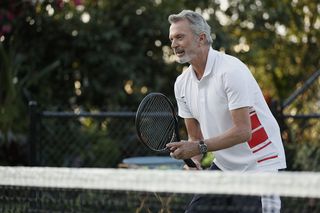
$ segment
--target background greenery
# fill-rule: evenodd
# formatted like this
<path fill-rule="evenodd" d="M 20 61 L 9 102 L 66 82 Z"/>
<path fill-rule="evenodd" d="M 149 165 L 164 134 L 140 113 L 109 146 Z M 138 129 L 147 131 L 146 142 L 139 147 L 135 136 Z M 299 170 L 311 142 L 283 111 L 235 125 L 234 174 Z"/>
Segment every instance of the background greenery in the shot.
<path fill-rule="evenodd" d="M 212 28 L 212 35 L 214 39 L 213 48 L 237 56 L 247 64 L 261 85 L 267 101 L 276 100 L 283 101 L 313 73 L 320 67 L 319 55 L 320 43 L 320 2 L 304 0 L 231 0 L 226 5 L 225 1 L 201 0 L 196 1 L 180 0 L 128 0 L 124 1 L 102 0 L 45 0 L 41 1 L 3 0 L 0 4 L 0 133 L 2 155 L 7 155 L 6 151 L 13 141 L 26 141 L 28 118 L 28 101 L 34 100 L 41 104 L 42 109 L 53 110 L 84 111 L 134 110 L 143 96 L 152 91 L 162 92 L 172 97 L 174 79 L 183 70 L 183 65 L 178 65 L 173 61 L 168 38 L 168 14 L 177 13 L 183 9 L 192 9 L 204 14 Z M 316 165 L 310 169 L 310 160 L 319 146 L 319 119 L 312 123 L 311 133 L 301 137 L 293 135 L 293 140 L 303 148 L 295 157 L 299 157 L 294 163 L 296 168 L 312 170 L 319 169 Z M 319 112 L 319 90 L 314 89 L 312 93 L 303 99 L 303 103 L 294 103 L 289 112 L 310 112 L 310 105 L 313 105 L 313 112 Z M 306 148 L 311 154 L 306 156 Z M 299 142 L 294 139 L 299 137 Z M 304 167 L 307 162 L 308 168 Z"/>

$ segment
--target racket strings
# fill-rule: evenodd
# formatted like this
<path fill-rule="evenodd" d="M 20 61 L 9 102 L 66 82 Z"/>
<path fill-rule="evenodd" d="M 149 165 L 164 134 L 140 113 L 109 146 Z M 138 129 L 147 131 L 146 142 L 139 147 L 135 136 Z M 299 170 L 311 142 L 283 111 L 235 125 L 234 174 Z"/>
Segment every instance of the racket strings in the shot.
<path fill-rule="evenodd" d="M 168 110 L 167 106 L 164 106 L 159 98 L 156 99 L 152 100 L 151 100 L 149 104 L 145 106 L 148 108 L 146 109 L 145 118 L 149 120 L 148 121 L 149 124 L 145 127 L 150 134 L 148 135 L 152 136 L 149 141 L 151 144 L 156 139 L 160 141 L 158 144 L 157 149 L 164 146 L 168 140 L 168 134 L 170 134 L 170 130 L 172 126 L 174 124 L 172 119 L 170 119 L 170 115 L 168 114 Z M 169 127 L 167 128 L 161 128 L 162 126 L 165 127 Z"/>
<path fill-rule="evenodd" d="M 175 119 L 172 114 L 172 110 L 168 102 L 161 97 L 157 97 L 149 100 L 144 106 L 141 116 L 140 128 L 143 132 L 142 136 L 144 140 L 148 145 L 157 150 L 166 150 L 166 144 L 170 142 L 174 139 L 175 135 L 174 133 Z"/>
<path fill-rule="evenodd" d="M 171 141 L 174 128 L 174 121 L 172 115 L 169 113 L 171 109 L 167 102 L 163 102 L 161 98 L 161 103 L 160 103 L 162 115 L 159 120 L 163 125 L 163 126 L 167 128 L 159 128 L 160 131 L 159 132 L 161 135 L 162 136 L 161 143 L 158 144 L 158 149 L 164 148 L 167 143 Z"/>

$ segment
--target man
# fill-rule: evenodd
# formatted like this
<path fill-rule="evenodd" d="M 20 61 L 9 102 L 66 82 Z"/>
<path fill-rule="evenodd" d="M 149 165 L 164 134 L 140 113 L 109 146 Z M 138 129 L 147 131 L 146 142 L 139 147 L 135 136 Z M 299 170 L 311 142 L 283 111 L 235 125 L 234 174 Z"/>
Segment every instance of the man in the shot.
<path fill-rule="evenodd" d="M 211 167 L 212 170 L 237 171 L 275 172 L 286 167 L 285 155 L 278 124 L 272 114 L 254 77 L 245 65 L 235 57 L 213 50 L 211 46 L 212 42 L 210 27 L 201 15 L 193 11 L 183 10 L 182 13 L 170 15 L 168 19 L 171 25 L 169 35 L 171 46 L 179 63 L 187 63 L 191 65 L 176 79 L 174 91 L 178 106 L 178 115 L 184 119 L 188 135 L 188 142 L 175 142 L 167 145 L 171 152 L 170 154 L 173 158 L 180 159 L 192 158 L 201 170 L 200 161 L 202 156 L 207 152 L 214 152 L 215 159 Z M 262 196 L 258 203 L 264 212 L 280 212 L 281 202 L 279 196 Z M 204 212 L 199 210 L 200 206 L 210 204 L 214 199 L 209 199 L 205 196 L 196 195 L 189 205 L 187 212 Z M 242 203 L 241 198 L 235 196 L 232 202 L 235 206 L 237 202 Z M 253 204 L 256 198 L 248 198 Z"/>

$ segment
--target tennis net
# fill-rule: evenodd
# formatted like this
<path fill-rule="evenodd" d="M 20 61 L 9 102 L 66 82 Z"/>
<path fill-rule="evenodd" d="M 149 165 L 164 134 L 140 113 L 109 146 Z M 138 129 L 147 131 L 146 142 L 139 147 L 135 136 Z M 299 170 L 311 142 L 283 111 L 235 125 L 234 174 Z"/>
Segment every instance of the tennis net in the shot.
<path fill-rule="evenodd" d="M 249 200 L 254 196 L 269 195 L 280 195 L 282 200 L 282 212 L 298 213 L 307 212 L 320 212 L 320 173 L 312 172 L 280 172 L 276 174 L 272 173 L 249 173 L 206 171 L 199 171 L 128 169 L 110 169 L 76 168 L 30 167 L 0 167 L 0 212 L 82 212 L 116 212 L 136 212 L 163 212 L 178 213 L 184 211 L 194 194 L 209 194 L 213 196 L 221 196 L 228 197 L 234 194 Z M 237 212 L 239 207 L 229 206 L 227 202 L 219 202 L 220 197 L 215 204 L 204 206 L 205 212 Z M 244 202 L 241 208 L 245 208 L 250 212 L 258 212 L 249 206 L 251 202 Z"/>

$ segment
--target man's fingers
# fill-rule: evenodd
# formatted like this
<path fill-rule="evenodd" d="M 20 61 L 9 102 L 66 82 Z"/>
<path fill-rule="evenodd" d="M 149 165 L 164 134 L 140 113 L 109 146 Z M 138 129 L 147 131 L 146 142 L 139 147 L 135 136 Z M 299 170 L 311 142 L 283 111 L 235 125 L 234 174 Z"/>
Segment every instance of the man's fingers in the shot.
<path fill-rule="evenodd" d="M 181 147 L 181 142 L 172 142 L 167 144 L 166 143 L 166 147 L 170 148 L 171 151 L 171 148 L 177 149 L 180 145 Z"/>

